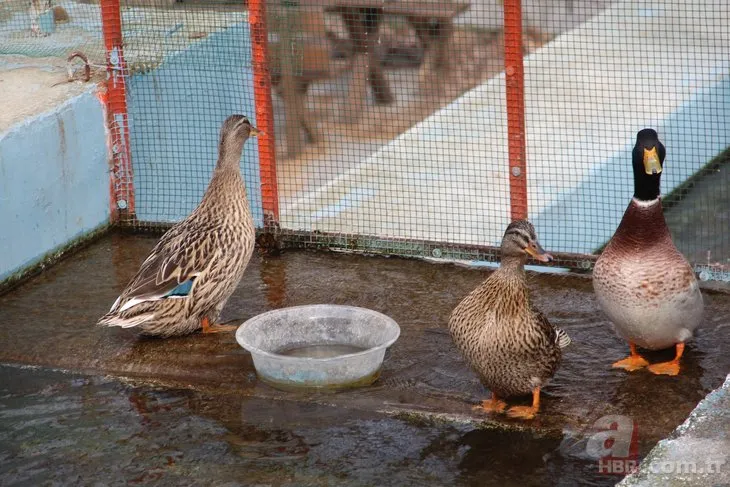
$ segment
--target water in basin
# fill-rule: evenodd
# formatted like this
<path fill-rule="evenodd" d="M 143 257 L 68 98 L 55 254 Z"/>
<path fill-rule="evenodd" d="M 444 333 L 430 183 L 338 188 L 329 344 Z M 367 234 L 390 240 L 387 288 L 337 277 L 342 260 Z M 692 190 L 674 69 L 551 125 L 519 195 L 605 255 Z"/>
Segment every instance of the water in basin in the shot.
<path fill-rule="evenodd" d="M 317 344 L 293 347 L 280 350 L 276 352 L 279 355 L 302 358 L 315 358 L 320 359 L 329 358 L 366 351 L 366 348 L 345 344 L 331 344 Z"/>

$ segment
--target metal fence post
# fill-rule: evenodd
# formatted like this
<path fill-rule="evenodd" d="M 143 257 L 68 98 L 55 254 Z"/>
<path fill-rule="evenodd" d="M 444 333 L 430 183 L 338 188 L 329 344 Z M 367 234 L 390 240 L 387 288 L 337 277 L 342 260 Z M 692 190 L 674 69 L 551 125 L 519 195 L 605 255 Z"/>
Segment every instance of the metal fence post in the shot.
<path fill-rule="evenodd" d="M 130 154 L 128 116 L 127 110 L 125 77 L 126 73 L 126 64 L 124 60 L 120 0 L 101 0 L 102 27 L 104 40 L 107 66 L 107 88 L 105 97 L 106 101 L 107 125 L 110 133 L 112 158 L 111 165 L 111 216 L 112 222 L 135 219 L 135 195 L 132 164 Z"/>
<path fill-rule="evenodd" d="M 508 139 L 510 198 L 511 216 L 512 220 L 527 218 L 528 204 L 527 200 L 526 149 L 525 126 L 524 75 L 522 51 L 522 29 L 521 0 L 504 0 L 504 36 L 506 88 L 506 103 L 508 127 Z"/>
<path fill-rule="evenodd" d="M 267 54 L 268 40 L 265 0 L 249 0 L 248 5 L 252 50 L 254 89 L 257 128 L 265 132 L 259 136 L 259 156 L 264 227 L 276 226 L 279 219 L 279 207 L 277 181 L 273 110 L 271 91 L 271 79 Z"/>

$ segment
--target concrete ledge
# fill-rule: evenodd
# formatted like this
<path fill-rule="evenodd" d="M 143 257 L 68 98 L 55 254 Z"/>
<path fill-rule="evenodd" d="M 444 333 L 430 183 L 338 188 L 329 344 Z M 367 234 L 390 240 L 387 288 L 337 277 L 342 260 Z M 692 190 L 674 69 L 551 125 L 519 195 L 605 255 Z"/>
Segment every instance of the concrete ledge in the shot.
<path fill-rule="evenodd" d="M 730 485 L 730 374 L 724 384 L 701 401 L 684 423 L 680 425 L 670 437 L 659 442 L 640 465 L 639 471 L 628 476 L 617 485 L 624 487 L 659 487 L 682 486 L 709 487 Z"/>
<path fill-rule="evenodd" d="M 109 183 L 107 151 L 103 108 L 96 96 L 96 87 L 91 87 L 82 94 L 70 99 L 49 111 L 15 125 L 0 135 L 0 249 L 0 281 L 36 264 L 49 253 L 58 249 L 106 224 L 109 219 Z"/>

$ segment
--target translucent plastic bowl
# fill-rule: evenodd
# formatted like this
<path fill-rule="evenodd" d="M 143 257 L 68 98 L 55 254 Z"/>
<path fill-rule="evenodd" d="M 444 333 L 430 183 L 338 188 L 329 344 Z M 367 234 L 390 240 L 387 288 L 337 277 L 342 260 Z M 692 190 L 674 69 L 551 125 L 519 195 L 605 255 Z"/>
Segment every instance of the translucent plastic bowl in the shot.
<path fill-rule="evenodd" d="M 386 349 L 398 339 L 401 330 L 396 322 L 383 314 L 364 308 L 334 305 L 311 305 L 285 308 L 264 313 L 248 320 L 239 327 L 236 333 L 237 342 L 251 353 L 258 377 L 265 382 L 280 389 L 337 389 L 370 385 L 378 378 Z"/>

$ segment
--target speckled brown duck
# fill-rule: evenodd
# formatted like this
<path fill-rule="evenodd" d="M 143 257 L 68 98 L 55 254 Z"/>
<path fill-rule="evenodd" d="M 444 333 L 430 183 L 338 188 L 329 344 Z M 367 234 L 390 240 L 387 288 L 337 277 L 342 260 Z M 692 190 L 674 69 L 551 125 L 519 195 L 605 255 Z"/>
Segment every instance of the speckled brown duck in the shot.
<path fill-rule="evenodd" d="M 524 266 L 529 256 L 543 262 L 548 262 L 553 258 L 543 250 L 538 241 L 533 225 L 525 220 L 516 220 L 507 227 L 501 245 L 501 265 L 482 284 L 468 295 L 453 311 L 449 323 L 449 328 L 455 344 L 484 384 L 492 393 L 491 399 L 483 401 L 477 408 L 489 412 L 504 412 L 506 405 L 502 398 L 532 394 L 533 399 L 532 406 L 515 406 L 507 410 L 507 416 L 531 420 L 539 410 L 540 389 L 555 373 L 562 358 L 561 349 L 570 344 L 570 339 L 564 331 L 552 326 L 544 315 L 533 306 L 530 301 Z"/>
<path fill-rule="evenodd" d="M 188 334 L 202 328 L 204 333 L 235 330 L 234 326 L 214 324 L 226 302 L 236 288 L 251 257 L 254 247 L 255 229 L 244 182 L 240 172 L 240 161 L 244 144 L 249 137 L 258 135 L 258 130 L 242 115 L 232 115 L 224 121 L 220 133 L 218 161 L 205 195 L 196 209 L 184 220 L 173 227 L 159 240 L 135 276 L 113 305 L 110 311 L 99 320 L 100 325 L 134 328 L 144 335 L 162 337 Z"/>
<path fill-rule="evenodd" d="M 684 344 L 690 339 L 703 318 L 703 301 L 694 272 L 685 258 L 674 245 L 664 218 L 660 193 L 660 182 L 666 150 L 653 129 L 643 129 L 638 134 L 632 157 L 635 191 L 617 230 L 597 261 L 593 273 L 594 289 L 600 306 L 613 323 L 618 334 L 629 343 L 631 353 L 629 357 L 614 363 L 613 367 L 631 371 L 646 367 L 655 374 L 677 375 L 680 369 L 679 362 L 684 350 Z M 675 358 L 671 361 L 650 365 L 637 351 L 636 346 L 652 350 L 676 347 Z"/>

